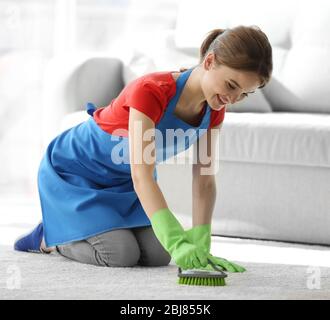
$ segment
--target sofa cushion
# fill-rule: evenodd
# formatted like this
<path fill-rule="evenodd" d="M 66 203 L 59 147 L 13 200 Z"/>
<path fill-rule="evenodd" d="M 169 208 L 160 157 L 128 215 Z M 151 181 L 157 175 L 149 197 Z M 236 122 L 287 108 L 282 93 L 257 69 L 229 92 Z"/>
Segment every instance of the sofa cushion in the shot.
<path fill-rule="evenodd" d="M 229 104 L 227 107 L 227 112 L 272 112 L 272 108 L 271 106 L 264 96 L 261 90 L 256 90 L 256 92 L 255 93 L 250 95 L 246 98 L 241 101 L 231 105 Z"/>
<path fill-rule="evenodd" d="M 177 49 L 174 43 L 174 30 L 169 30 L 161 33 L 159 37 L 162 41 L 158 40 L 157 44 L 153 46 L 152 50 L 148 48 L 145 50 L 137 50 L 133 51 L 130 57 L 125 60 L 124 65 L 124 79 L 125 85 L 137 78 L 148 73 L 159 71 L 178 71 L 182 68 L 189 68 L 198 64 L 198 54 L 192 55 L 185 51 Z"/>
<path fill-rule="evenodd" d="M 330 120 L 330 115 L 305 114 L 301 113 L 282 113 L 278 112 L 266 113 L 227 113 L 221 131 L 218 157 L 217 160 L 228 161 L 275 164 L 298 165 L 321 167 L 330 167 L 330 150 L 328 147 L 330 144 L 330 128 L 328 124 Z M 84 111 L 79 111 L 66 115 L 61 122 L 60 131 L 64 131 L 88 119 L 89 115 Z M 187 152 L 183 152 L 178 155 L 178 159 L 181 158 L 180 163 L 187 163 L 182 158 L 188 157 L 192 162 L 193 156 L 193 148 L 189 148 Z"/>
<path fill-rule="evenodd" d="M 265 89 L 266 96 L 271 102 L 274 110 L 279 111 L 307 112 L 320 113 L 330 113 L 330 98 L 329 94 L 330 72 L 330 38 L 327 33 L 330 27 L 330 2 L 317 0 L 314 5 L 306 5 L 302 6 L 295 17 L 291 32 L 291 40 L 292 46 L 288 52 L 282 69 L 278 76 L 269 87 Z"/>
<path fill-rule="evenodd" d="M 330 2 L 323 0 L 315 0 L 312 5 L 309 1 L 294 0 L 271 2 L 266 5 L 263 0 L 238 1 L 206 0 L 198 2 L 182 0 L 179 9 L 175 33 L 175 43 L 178 49 L 186 51 L 196 52 L 208 32 L 215 28 L 228 28 L 240 25 L 257 25 L 266 33 L 273 47 L 273 55 L 274 69 L 272 81 L 263 89 L 263 93 L 274 111 L 283 111 L 307 113 L 330 113 L 330 99 L 328 85 L 330 81 L 330 39 L 328 32 L 330 25 Z"/>
<path fill-rule="evenodd" d="M 329 124 L 330 120 L 330 115 L 273 112 L 271 113 L 226 113 L 225 119 L 222 129 L 220 140 L 219 156 L 221 160 L 230 161 L 248 162 L 274 164 L 301 165 L 319 167 L 330 167 L 330 128 Z"/>
<path fill-rule="evenodd" d="M 257 25 L 265 31 L 273 46 L 290 48 L 290 38 L 291 30 L 297 10 L 301 6 L 302 0 L 292 0 L 284 2 L 280 1 L 265 4 L 264 0 L 236 1 L 212 0 L 197 1 L 181 0 L 180 3 L 177 17 L 175 35 L 175 41 L 177 48 L 194 51 L 194 49 L 199 48 L 206 35 L 206 33 L 215 28 L 224 28 L 233 27 L 239 25 Z"/>

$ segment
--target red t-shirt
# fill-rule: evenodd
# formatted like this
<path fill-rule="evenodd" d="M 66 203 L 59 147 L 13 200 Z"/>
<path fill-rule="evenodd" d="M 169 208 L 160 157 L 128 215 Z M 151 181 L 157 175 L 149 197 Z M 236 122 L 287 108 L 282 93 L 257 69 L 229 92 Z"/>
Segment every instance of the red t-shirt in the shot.
<path fill-rule="evenodd" d="M 176 94 L 176 82 L 171 73 L 173 72 L 153 72 L 138 78 L 130 82 L 121 92 L 117 98 L 113 99 L 108 106 L 97 109 L 93 115 L 96 122 L 103 130 L 111 134 L 117 129 L 124 129 L 122 133 L 117 135 L 127 136 L 129 117 L 129 108 L 132 107 L 142 112 L 152 120 L 156 124 L 160 121 L 165 110 L 168 105 L 170 100 Z M 211 110 L 211 116 L 209 128 L 219 125 L 224 119 L 225 113 L 225 109 L 224 107 L 221 111 Z"/>

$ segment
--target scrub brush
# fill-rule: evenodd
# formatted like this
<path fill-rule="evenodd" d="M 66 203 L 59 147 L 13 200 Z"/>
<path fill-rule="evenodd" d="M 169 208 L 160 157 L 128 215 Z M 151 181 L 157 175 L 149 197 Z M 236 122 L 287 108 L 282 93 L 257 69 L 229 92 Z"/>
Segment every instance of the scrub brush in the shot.
<path fill-rule="evenodd" d="M 178 283 L 181 284 L 188 285 L 211 286 L 226 286 L 225 279 L 228 276 L 210 260 L 208 259 L 209 264 L 212 266 L 215 271 L 201 270 L 195 270 L 191 269 L 182 271 L 179 266 L 178 273 L 178 278 L 179 276 Z"/>

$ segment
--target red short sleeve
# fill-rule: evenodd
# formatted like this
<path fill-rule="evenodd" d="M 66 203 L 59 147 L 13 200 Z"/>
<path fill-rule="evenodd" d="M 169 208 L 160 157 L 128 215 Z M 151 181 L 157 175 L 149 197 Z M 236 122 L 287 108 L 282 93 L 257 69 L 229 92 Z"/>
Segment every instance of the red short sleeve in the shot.
<path fill-rule="evenodd" d="M 226 109 L 227 108 L 223 108 L 223 109 L 219 111 L 213 110 L 211 112 L 211 116 L 209 128 L 212 128 L 222 123 L 224 120 Z"/>
<path fill-rule="evenodd" d="M 176 91 L 176 83 L 172 76 L 172 72 L 154 72 L 136 79 L 127 84 L 116 98 L 112 100 L 108 106 L 97 109 L 94 113 L 93 116 L 97 124 L 105 131 L 112 134 L 118 129 L 123 129 L 127 131 L 119 133 L 117 132 L 114 134 L 127 136 L 129 117 L 129 112 L 130 108 L 134 108 L 145 114 L 147 116 L 156 124 L 161 120 L 169 101 L 174 95 Z"/>
<path fill-rule="evenodd" d="M 150 81 L 146 80 L 136 82 L 126 93 L 125 105 L 128 107 L 131 107 L 138 110 L 148 116 L 154 123 L 158 123 L 158 122 L 162 116 L 167 104 L 167 98 L 163 91 L 154 83 Z"/>

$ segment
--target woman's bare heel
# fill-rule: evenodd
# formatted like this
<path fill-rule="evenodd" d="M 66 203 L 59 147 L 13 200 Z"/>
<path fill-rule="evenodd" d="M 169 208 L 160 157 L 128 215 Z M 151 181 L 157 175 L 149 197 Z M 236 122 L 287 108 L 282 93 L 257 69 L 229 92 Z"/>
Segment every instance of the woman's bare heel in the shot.
<path fill-rule="evenodd" d="M 40 251 L 44 253 L 50 253 L 54 251 L 55 249 L 55 247 L 46 247 L 45 241 L 43 237 L 40 245 Z"/>

